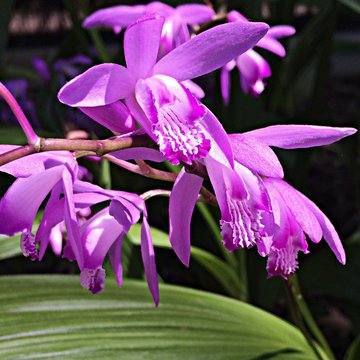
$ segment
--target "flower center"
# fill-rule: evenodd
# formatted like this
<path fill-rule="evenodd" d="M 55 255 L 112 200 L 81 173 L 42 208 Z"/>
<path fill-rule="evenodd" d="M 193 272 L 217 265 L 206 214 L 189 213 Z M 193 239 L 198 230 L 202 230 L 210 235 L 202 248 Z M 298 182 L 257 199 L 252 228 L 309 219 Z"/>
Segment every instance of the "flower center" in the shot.
<path fill-rule="evenodd" d="M 104 290 L 105 278 L 105 274 L 106 276 L 105 270 L 100 267 L 95 269 L 90 269 L 86 268 L 81 271 L 80 278 L 80 284 L 85 288 L 89 290 L 94 294 L 98 294 Z"/>
<path fill-rule="evenodd" d="M 240 248 L 251 248 L 263 236 L 267 235 L 264 229 L 264 226 L 261 221 L 262 219 L 262 211 L 250 208 L 248 200 L 241 200 L 233 199 L 228 194 L 227 198 L 231 217 L 231 221 L 220 220 L 221 230 L 221 234 L 224 240 L 223 241 L 224 246 L 230 251 Z"/>
<path fill-rule="evenodd" d="M 30 257 L 32 261 L 38 260 L 39 258 L 38 250 L 37 249 L 34 235 L 29 231 L 26 231 L 21 234 L 20 243 L 20 245 L 22 252 L 25 257 Z"/>
<path fill-rule="evenodd" d="M 158 122 L 153 125 L 153 131 L 158 141 L 159 148 L 164 157 L 172 163 L 172 164 L 177 165 L 182 161 L 188 164 L 191 164 L 193 160 L 197 160 L 203 158 L 207 154 L 210 149 L 210 140 L 206 139 L 204 135 L 201 131 L 197 121 L 188 119 L 181 114 L 181 104 L 171 104 L 161 107 L 158 111 Z"/>
<path fill-rule="evenodd" d="M 186 87 L 170 77 L 163 75 L 155 75 L 153 77 L 138 81 L 136 87 L 136 99 L 151 123 L 149 129 L 159 145 L 159 148 L 164 157 L 173 164 L 176 165 L 182 162 L 189 164 L 194 160 L 198 160 L 205 157 L 209 151 L 211 146 L 210 139 L 206 138 L 201 122 L 206 112 L 206 108 L 202 105 L 197 100 Z"/>

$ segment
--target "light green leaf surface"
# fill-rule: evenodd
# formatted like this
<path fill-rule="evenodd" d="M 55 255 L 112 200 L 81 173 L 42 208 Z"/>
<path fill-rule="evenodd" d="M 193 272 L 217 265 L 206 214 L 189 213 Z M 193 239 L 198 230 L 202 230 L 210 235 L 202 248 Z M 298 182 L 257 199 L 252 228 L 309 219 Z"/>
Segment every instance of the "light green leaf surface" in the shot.
<path fill-rule="evenodd" d="M 0 276 L 0 358 L 9 360 L 20 359 L 46 359 L 50 358 L 67 359 L 206 359 L 265 359 L 308 360 L 316 359 L 301 333 L 294 327 L 270 314 L 244 303 L 216 295 L 184 288 L 165 285 L 160 286 L 160 307 L 155 308 L 145 283 L 126 280 L 123 289 L 119 289 L 112 279 L 108 279 L 104 293 L 94 296 L 81 288 L 78 276 Z"/>
<path fill-rule="evenodd" d="M 239 277 L 235 271 L 225 262 L 219 258 L 208 252 L 199 248 L 191 246 L 191 258 L 199 263 L 221 284 L 228 294 L 236 298 L 240 298 L 244 290 Z M 168 238 L 168 234 L 156 228 L 152 227 L 151 230 L 154 246 L 159 248 L 172 249 L 171 245 Z M 128 237 L 134 245 L 140 245 L 141 226 L 139 224 L 135 224 L 131 229 L 128 235 Z"/>
<path fill-rule="evenodd" d="M 354 11 L 358 13 L 360 13 L 360 1 L 358 0 L 338 0 L 339 2 L 348 7 Z"/>

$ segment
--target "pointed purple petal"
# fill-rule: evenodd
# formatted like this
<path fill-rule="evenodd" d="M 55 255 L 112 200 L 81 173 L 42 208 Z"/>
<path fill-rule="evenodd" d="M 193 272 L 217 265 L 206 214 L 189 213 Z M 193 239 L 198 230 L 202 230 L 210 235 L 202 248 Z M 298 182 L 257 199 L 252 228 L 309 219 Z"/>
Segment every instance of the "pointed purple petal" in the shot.
<path fill-rule="evenodd" d="M 247 50 L 255 45 L 266 33 L 268 29 L 268 25 L 261 23 L 249 23 L 235 22 L 217 26 L 200 34 L 176 48 L 158 62 L 154 68 L 154 74 L 162 74 L 170 76 L 180 81 L 195 78 L 215 70 L 221 67 Z"/>
<path fill-rule="evenodd" d="M 284 175 L 282 167 L 276 155 L 270 147 L 254 138 L 241 134 L 230 134 L 229 137 L 233 150 L 235 160 L 259 175 L 265 176 L 282 178 Z"/>
<path fill-rule="evenodd" d="M 69 171 L 65 168 L 63 174 L 63 179 L 64 200 L 65 198 L 64 207 L 64 219 L 68 236 L 69 242 L 73 251 L 79 267 L 81 271 L 83 268 L 83 260 L 84 262 L 82 247 L 81 249 L 81 244 L 79 228 L 74 201 L 73 186 L 73 180 L 71 175 Z"/>
<path fill-rule="evenodd" d="M 64 167 L 62 166 L 58 166 L 32 176 L 27 178 L 21 178 L 16 180 L 3 197 L 0 202 L 0 216 L 2 220 L 0 223 L 0 233 L 11 236 L 15 234 L 26 230 L 30 231 L 32 227 L 36 214 L 41 204 L 50 191 L 61 178 Z"/>
<path fill-rule="evenodd" d="M 158 306 L 159 302 L 159 291 L 157 273 L 156 266 L 154 249 L 151 236 L 149 223 L 147 218 L 146 209 L 143 215 L 143 219 L 141 231 L 141 250 L 142 260 L 144 265 L 145 275 L 147 280 L 148 286 L 156 306 Z"/>
<path fill-rule="evenodd" d="M 304 148 L 327 145 L 337 141 L 343 138 L 351 135 L 357 132 L 357 130 L 353 128 L 343 128 L 307 125 L 274 125 L 244 133 L 247 135 L 253 137 L 262 142 L 268 145 L 286 149 Z"/>
<path fill-rule="evenodd" d="M 226 132 L 222 125 L 212 112 L 206 107 L 206 113 L 204 117 L 199 121 L 207 137 L 211 139 L 211 147 L 209 153 L 209 155 L 221 163 L 227 166 L 232 167 L 234 166 L 234 157 L 230 141 Z"/>
<path fill-rule="evenodd" d="M 146 7 L 143 5 L 127 6 L 121 5 L 119 6 L 115 6 L 99 10 L 95 12 L 86 18 L 83 23 L 83 28 L 89 28 L 102 26 L 117 27 L 126 27 L 136 21 L 140 17 L 144 15 Z"/>
<path fill-rule="evenodd" d="M 109 250 L 109 257 L 116 279 L 117 282 L 120 287 L 122 286 L 123 271 L 122 260 L 122 244 L 124 237 L 125 236 L 119 236 L 117 240 L 113 243 Z"/>
<path fill-rule="evenodd" d="M 283 45 L 278 41 L 274 38 L 267 36 L 266 36 L 259 40 L 259 42 L 255 45 L 257 46 L 267 50 L 281 57 L 283 57 L 286 55 L 286 51 Z"/>
<path fill-rule="evenodd" d="M 197 4 L 185 4 L 177 7 L 175 11 L 176 11 L 176 15 L 180 16 L 182 21 L 190 25 L 202 24 L 203 23 L 211 20 L 215 15 L 215 11 L 210 7 L 205 5 Z"/>
<path fill-rule="evenodd" d="M 271 26 L 267 34 L 269 36 L 276 38 L 281 38 L 291 36 L 295 34 L 296 33 L 296 29 L 294 27 L 287 25 L 277 25 L 272 27 Z"/>
<path fill-rule="evenodd" d="M 346 262 L 346 254 L 338 234 L 336 230 L 326 215 L 318 208 L 316 204 L 302 194 L 300 192 L 299 194 L 314 214 L 319 222 L 323 232 L 323 236 L 330 248 L 333 252 L 340 263 L 344 265 Z"/>
<path fill-rule="evenodd" d="M 125 105 L 119 101 L 103 106 L 89 107 L 80 107 L 79 109 L 88 116 L 92 119 L 114 132 L 122 134 L 130 132 L 136 130 L 136 125 L 134 120 L 131 116 L 129 111 Z"/>
<path fill-rule="evenodd" d="M 120 236 L 124 234 L 126 228 L 128 231 L 128 223 L 124 224 L 120 224 L 113 216 L 109 214 L 109 208 L 105 208 L 87 221 L 81 228 L 81 243 L 84 260 L 83 268 L 94 269 L 101 267 L 104 261 L 106 255 L 112 245 L 118 238 Z"/>
<path fill-rule="evenodd" d="M 201 187 L 203 180 L 202 178 L 192 174 L 187 173 L 183 167 L 177 177 L 170 196 L 169 209 L 170 230 L 169 235 L 170 242 L 176 254 L 184 265 L 188 267 L 190 259 L 190 226 L 192 215 Z"/>
<path fill-rule="evenodd" d="M 106 105 L 129 96 L 134 90 L 134 81 L 131 74 L 125 67 L 115 64 L 108 63 L 94 66 L 65 84 L 58 93 L 58 97 L 59 101 L 67 105 L 75 107 L 93 107 Z"/>
<path fill-rule="evenodd" d="M 142 19 L 128 27 L 124 36 L 124 50 L 127 67 L 132 74 L 137 78 L 142 78 L 150 75 L 151 70 L 156 62 L 160 43 L 161 34 L 164 22 L 164 18 L 158 16 L 150 15 L 146 18 Z"/>
<path fill-rule="evenodd" d="M 321 239 L 323 234 L 322 229 L 317 218 L 312 211 L 303 200 L 303 197 L 298 194 L 300 193 L 284 181 L 275 179 L 266 179 L 267 183 L 271 182 L 272 186 L 276 189 L 281 196 L 284 202 L 290 210 L 297 222 L 312 241 L 318 243 Z"/>

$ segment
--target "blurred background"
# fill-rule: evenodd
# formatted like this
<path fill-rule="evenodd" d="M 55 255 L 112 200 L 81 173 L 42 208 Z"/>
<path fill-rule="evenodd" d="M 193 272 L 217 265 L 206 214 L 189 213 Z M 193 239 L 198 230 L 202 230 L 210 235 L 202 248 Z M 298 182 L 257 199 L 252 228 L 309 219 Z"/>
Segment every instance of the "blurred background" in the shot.
<path fill-rule="evenodd" d="M 232 72 L 232 92 L 229 106 L 224 106 L 220 93 L 220 75 L 216 72 L 196 80 L 206 92 L 205 104 L 216 114 L 228 132 L 240 132 L 275 124 L 304 124 L 359 127 L 360 79 L 360 3 L 356 0 L 245 0 L 212 1 L 215 10 L 226 5 L 229 10 L 236 9 L 252 21 L 265 21 L 271 25 L 288 24 L 296 28 L 296 36 L 281 40 L 288 52 L 284 60 L 262 49 L 256 49 L 271 64 L 272 74 L 263 93 L 258 98 L 243 94 L 236 71 Z M 147 1 L 63 0 L 1 0 L 0 5 L 0 78 L 11 90 L 34 126 L 43 137 L 70 137 L 74 130 L 83 130 L 75 135 L 99 139 L 112 134 L 82 114 L 57 102 L 57 92 L 64 83 L 90 66 L 103 62 L 123 63 L 122 34 L 116 36 L 111 29 L 85 30 L 80 26 L 84 18 L 97 9 L 115 5 L 148 3 Z M 300 258 L 299 278 L 306 300 L 339 359 L 360 331 L 360 242 L 359 222 L 360 208 L 359 137 L 354 136 L 333 145 L 315 149 L 276 151 L 284 166 L 287 181 L 312 199 L 329 217 L 337 229 L 344 244 L 348 258 L 346 268 L 339 264 L 328 247 L 323 244 L 310 247 L 311 254 Z M 192 224 L 192 243 L 195 248 L 189 269 L 184 268 L 172 252 L 160 243 L 165 234 L 161 232 L 156 233 L 160 244 L 156 251 L 158 270 L 163 282 L 201 289 L 242 299 L 291 321 L 286 304 L 286 297 L 282 281 L 276 278 L 267 280 L 264 260 L 259 257 L 255 249 L 233 253 L 241 265 L 236 271 L 242 283 L 238 291 L 215 271 L 216 264 L 204 260 L 208 253 L 226 265 L 227 260 L 220 248 L 218 230 L 209 226 L 209 218 L 219 221 L 219 214 L 216 208 L 199 207 L 195 212 Z M 3 237 L 0 241 L 0 274 L 41 273 L 77 273 L 76 267 L 48 252 L 42 263 L 32 262 L 20 255 L 17 241 Z M 82 159 L 82 164 L 91 170 L 95 182 L 107 187 L 141 193 L 156 187 L 169 189 L 170 185 L 127 173 L 104 162 L 96 163 Z M 5 104 L 0 100 L 0 143 L 25 144 L 25 138 Z M 139 248 L 129 235 L 124 253 L 125 275 L 134 278 L 143 278 Z M 154 199 L 149 202 L 150 223 L 165 233 L 168 229 L 167 199 Z M 10 176 L 1 175 L 1 190 L 3 194 L 13 180 Z M 174 6 L 184 3 L 179 1 L 163 1 Z"/>

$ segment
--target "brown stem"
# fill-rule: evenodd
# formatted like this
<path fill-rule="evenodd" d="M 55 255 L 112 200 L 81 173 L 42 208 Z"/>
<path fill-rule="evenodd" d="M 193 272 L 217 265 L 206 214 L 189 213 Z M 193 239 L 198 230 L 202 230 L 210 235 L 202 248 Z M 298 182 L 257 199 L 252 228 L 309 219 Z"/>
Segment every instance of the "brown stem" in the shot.
<path fill-rule="evenodd" d="M 104 154 L 132 147 L 152 147 L 156 144 L 146 135 L 140 135 L 138 136 L 132 136 L 101 140 L 76 140 L 64 139 L 40 138 L 37 144 L 31 145 L 26 145 L 2 154 L 0 154 L 0 166 L 4 165 L 19 158 L 38 152 L 53 151 L 83 151 L 91 153 L 95 155 L 101 156 Z"/>

